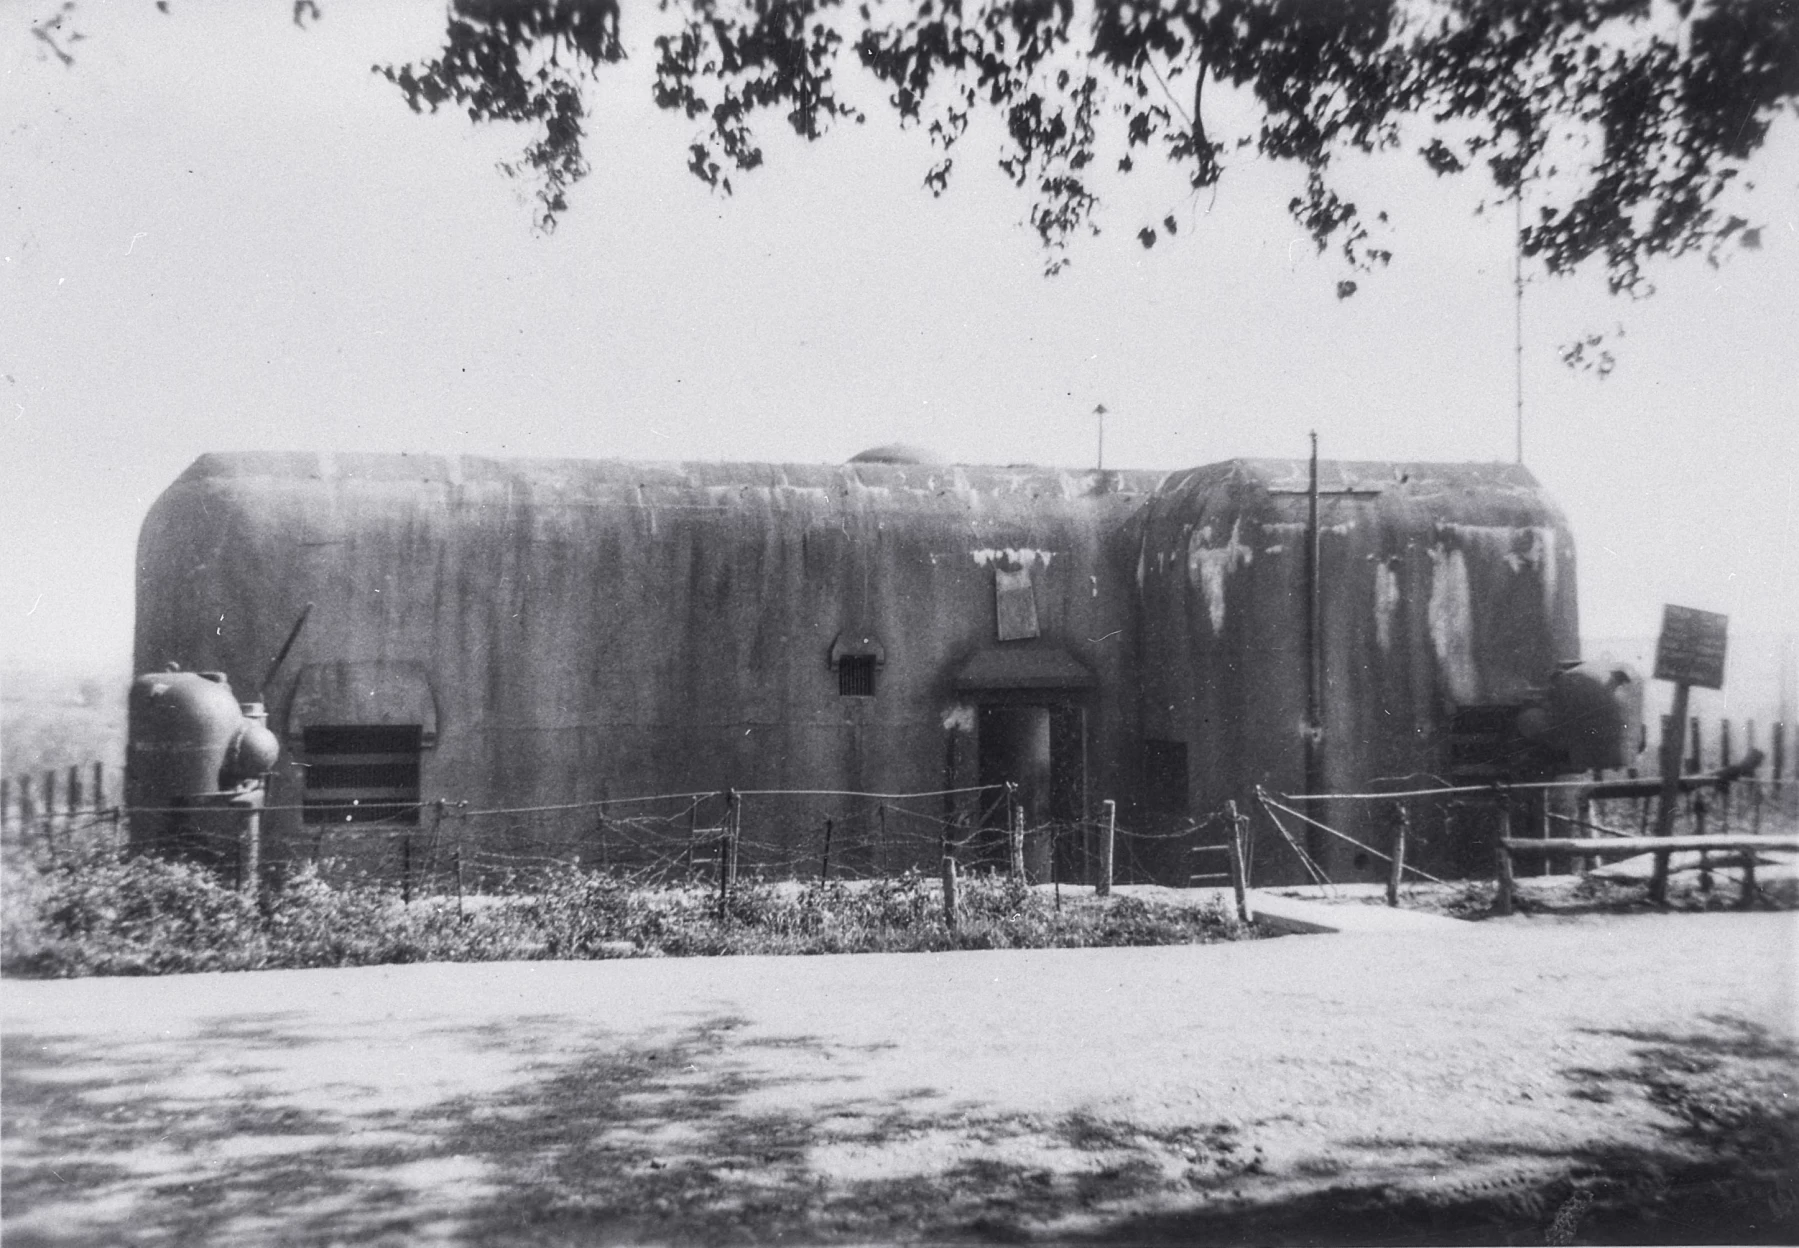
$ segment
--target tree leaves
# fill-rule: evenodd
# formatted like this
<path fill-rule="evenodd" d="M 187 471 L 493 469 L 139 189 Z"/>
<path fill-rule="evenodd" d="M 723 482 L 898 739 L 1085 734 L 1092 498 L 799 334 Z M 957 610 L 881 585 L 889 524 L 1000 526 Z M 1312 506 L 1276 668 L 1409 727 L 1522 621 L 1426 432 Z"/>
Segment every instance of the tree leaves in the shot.
<path fill-rule="evenodd" d="M 434 111 L 447 102 L 463 107 L 473 122 L 517 122 L 538 125 L 541 137 L 526 148 L 521 160 L 500 166 L 508 175 L 539 177 L 540 227 L 550 231 L 567 205 L 567 190 L 589 172 L 581 147 L 585 134 L 581 79 L 595 67 L 623 59 L 616 0 L 534 0 L 530 4 L 503 0 L 456 0 L 448 17 L 445 46 L 437 58 L 420 66 L 376 66 L 374 70 L 399 87 L 413 111 Z"/>
<path fill-rule="evenodd" d="M 1799 101 L 1796 0 L 1684 0 L 1670 7 L 1645 0 L 1092 0 L 1078 12 L 1071 0 L 865 0 L 852 10 L 840 0 L 662 0 L 631 15 L 655 24 L 655 102 L 697 123 L 687 154 L 692 173 L 720 192 L 764 160 L 756 127 L 771 116 L 810 141 L 866 114 L 840 92 L 839 69 L 851 63 L 905 126 L 920 126 L 943 155 L 923 178 L 933 195 L 947 191 L 954 150 L 982 112 L 1000 124 L 999 168 L 1031 197 L 1029 215 L 1052 273 L 1065 264 L 1072 238 L 1096 231 L 1103 178 L 1130 174 L 1149 151 L 1184 171 L 1192 192 L 1220 185 L 1232 150 L 1298 166 L 1304 186 L 1287 207 L 1321 252 L 1333 246 L 1356 271 L 1386 263 L 1391 252 L 1372 245 L 1361 207 L 1337 189 L 1335 164 L 1343 155 L 1411 151 L 1440 176 L 1481 173 L 1504 198 L 1521 193 L 1532 210 L 1520 246 L 1557 274 L 1596 259 L 1614 291 L 1644 291 L 1643 263 L 1699 249 L 1715 261 L 1726 240 L 1758 246 L 1758 230 L 1717 207 L 1777 116 Z M 452 0 L 443 52 L 422 66 L 380 67 L 416 110 L 454 102 L 476 120 L 532 123 L 541 135 L 507 171 L 539 178 L 540 221 L 547 229 L 568 206 L 567 190 L 585 174 L 583 89 L 592 72 L 623 57 L 618 0 Z M 1252 103 L 1257 120 L 1246 134 L 1208 128 L 1208 86 Z M 1149 248 L 1158 232 L 1147 224 L 1137 236 Z"/>

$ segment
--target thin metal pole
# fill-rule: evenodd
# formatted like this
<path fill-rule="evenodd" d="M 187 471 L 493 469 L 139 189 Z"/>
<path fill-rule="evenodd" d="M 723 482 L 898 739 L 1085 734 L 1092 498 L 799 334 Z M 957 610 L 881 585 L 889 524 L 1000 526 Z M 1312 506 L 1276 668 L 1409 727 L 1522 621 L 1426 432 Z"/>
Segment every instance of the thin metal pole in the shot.
<path fill-rule="evenodd" d="M 1307 793 L 1322 793 L 1324 789 L 1321 772 L 1321 670 L 1319 647 L 1320 618 L 1321 540 L 1319 521 L 1319 479 L 1318 436 L 1315 430 L 1310 432 L 1310 454 L 1307 499 L 1306 593 L 1305 641 L 1306 653 L 1306 714 L 1304 752 L 1305 785 Z M 1316 835 L 1309 827 L 1306 833 L 1308 852 L 1316 856 L 1318 849 Z"/>
<path fill-rule="evenodd" d="M 1514 193 L 1514 339 L 1515 405 L 1515 448 L 1516 462 L 1523 465 L 1523 366 L 1522 321 L 1523 293 L 1522 268 L 1522 193 L 1523 179 L 1521 166 Z"/>

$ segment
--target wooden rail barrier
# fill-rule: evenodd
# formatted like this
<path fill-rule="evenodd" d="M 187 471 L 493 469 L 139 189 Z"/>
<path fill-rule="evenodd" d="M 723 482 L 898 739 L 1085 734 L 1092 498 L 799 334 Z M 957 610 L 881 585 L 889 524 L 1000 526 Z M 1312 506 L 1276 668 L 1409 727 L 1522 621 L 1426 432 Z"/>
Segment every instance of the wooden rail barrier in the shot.
<path fill-rule="evenodd" d="M 1684 851 L 1729 852 L 1744 856 L 1749 862 L 1744 882 L 1744 906 L 1754 896 L 1753 855 L 1759 852 L 1799 852 L 1799 836 L 1658 836 L 1581 839 L 1563 838 L 1529 839 L 1501 837 L 1496 860 L 1499 889 L 1494 910 L 1503 916 L 1513 913 L 1513 856 L 1533 856 L 1576 855 L 1593 858 L 1626 858 L 1646 853 L 1665 854 Z"/>

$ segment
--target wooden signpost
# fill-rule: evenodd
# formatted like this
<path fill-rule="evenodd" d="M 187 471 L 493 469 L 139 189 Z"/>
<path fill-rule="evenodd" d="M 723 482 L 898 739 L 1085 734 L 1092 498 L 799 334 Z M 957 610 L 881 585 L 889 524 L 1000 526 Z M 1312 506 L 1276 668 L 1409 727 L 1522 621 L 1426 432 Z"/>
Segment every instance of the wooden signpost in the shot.
<path fill-rule="evenodd" d="M 1679 785 L 1682 750 L 1691 686 L 1720 690 L 1723 684 L 1728 616 L 1674 605 L 1666 605 L 1656 651 L 1654 678 L 1675 682 L 1675 693 L 1669 721 L 1674 730 L 1662 733 L 1661 766 L 1662 782 L 1655 831 L 1657 837 L 1671 836 Z M 1656 853 L 1649 893 L 1651 902 L 1665 901 L 1669 858 L 1666 851 Z"/>

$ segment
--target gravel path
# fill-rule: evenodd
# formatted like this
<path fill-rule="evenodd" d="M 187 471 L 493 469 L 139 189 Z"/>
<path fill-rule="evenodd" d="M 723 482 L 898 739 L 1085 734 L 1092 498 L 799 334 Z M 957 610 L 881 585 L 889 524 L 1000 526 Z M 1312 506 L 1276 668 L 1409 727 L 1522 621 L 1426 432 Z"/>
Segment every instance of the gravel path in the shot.
<path fill-rule="evenodd" d="M 1794 1237 L 1795 916 L 1761 913 L 1493 920 L 1452 932 L 1351 934 L 1192 947 L 829 957 L 441 965 L 4 984 L 4 1224 L 6 1244 L 519 1243 L 973 1240 L 1516 1242 Z"/>

